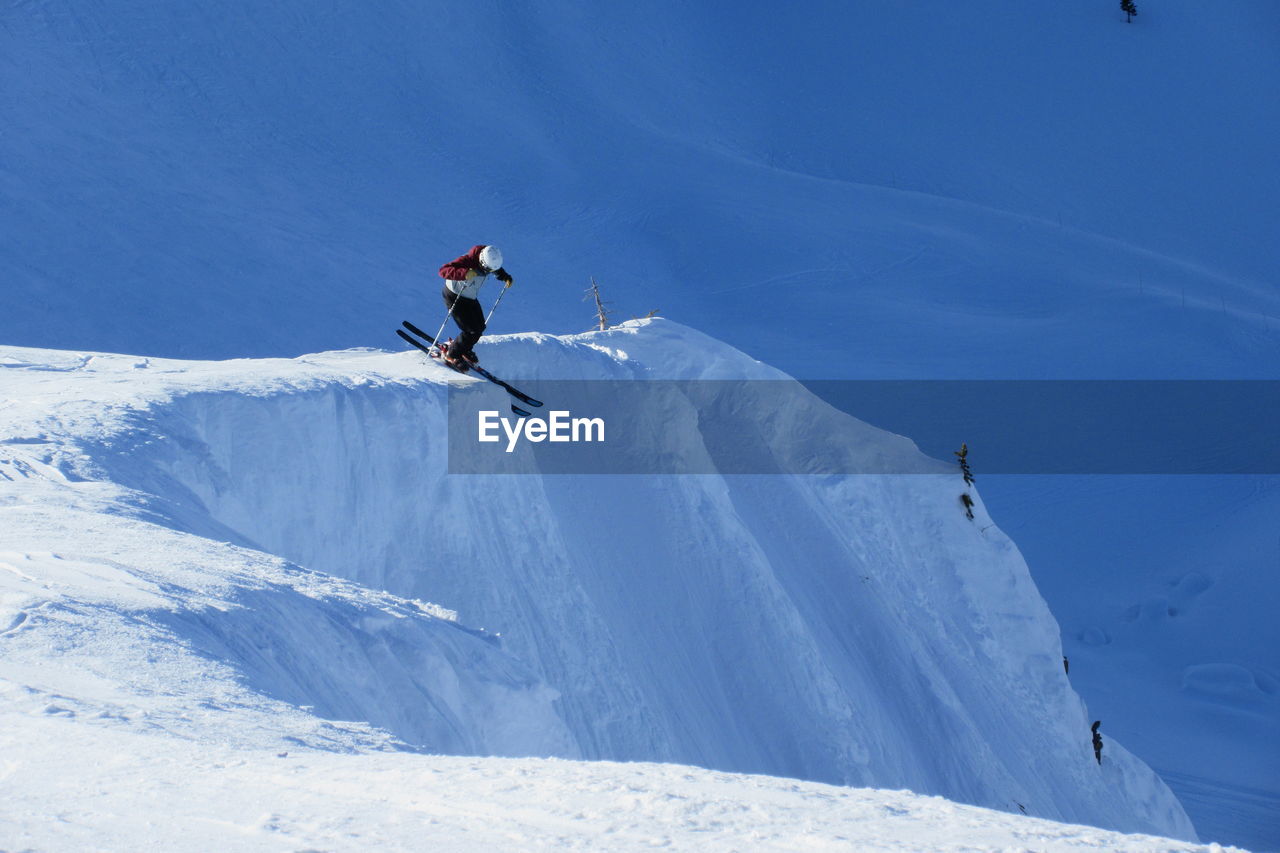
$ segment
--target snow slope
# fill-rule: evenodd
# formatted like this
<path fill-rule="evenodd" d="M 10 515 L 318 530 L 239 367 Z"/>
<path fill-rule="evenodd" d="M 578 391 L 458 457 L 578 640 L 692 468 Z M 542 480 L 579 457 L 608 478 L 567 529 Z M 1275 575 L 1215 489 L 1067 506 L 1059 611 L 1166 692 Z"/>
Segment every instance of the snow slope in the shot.
<path fill-rule="evenodd" d="M 1188 838 L 1194 833 L 1177 801 L 1147 767 L 1110 739 L 1100 768 L 1088 744 L 1089 715 L 1062 672 L 1058 630 L 1016 549 L 978 506 L 975 523 L 963 517 L 959 475 L 913 451 L 906 439 L 866 427 L 809 396 L 805 410 L 761 421 L 768 442 L 787 451 L 868 458 L 914 455 L 921 474 L 891 476 L 450 476 L 442 436 L 449 382 L 471 383 L 411 352 L 348 351 L 289 360 L 194 362 L 5 348 L 3 421 L 6 596 L 4 679 L 20 715 L 60 715 L 179 734 L 204 727 L 226 740 L 261 745 L 263 721 L 280 712 L 297 741 L 340 749 L 409 748 L 459 754 L 536 755 L 673 762 L 857 786 L 898 787 L 1052 819 Z M 696 332 L 663 320 L 567 338 L 526 335 L 491 340 L 490 364 L 525 364 L 530 391 L 554 378 L 784 378 L 782 374 Z M 654 442 L 672 454 L 711 439 L 694 429 L 659 431 Z M 467 630 L 421 599 L 452 607 Z M 484 383 L 478 389 L 503 405 L 505 394 Z M 163 706 L 176 721 L 152 720 Z"/>
<path fill-rule="evenodd" d="M 758 356 L 764 334 L 806 343 L 770 357 L 782 370 L 803 377 L 1273 376 L 1280 322 L 1275 198 L 1280 189 L 1272 142 L 1280 133 L 1280 107 L 1266 93 L 1280 80 L 1277 9 L 1267 0 L 1236 3 L 1231 14 L 1209 15 L 1191 0 L 1166 0 L 1127 26 L 1112 0 L 1042 5 L 1014 15 L 998 0 L 865 7 L 819 1 L 799 11 L 746 2 L 726 16 L 716 5 L 662 1 L 635 5 L 390 3 L 373 13 L 365 4 L 188 3 L 162 9 L 134 0 L 20 7 L 8 10 L 0 34 L 0 112 L 17 131 L 0 136 L 0 211 L 9 237 L 0 252 L 8 293 L 0 329 L 9 343 L 205 358 L 283 355 L 381 343 L 387 322 L 438 304 L 433 270 L 477 241 L 500 242 L 526 295 L 503 306 L 503 328 L 577 332 L 588 323 L 580 292 L 595 274 L 624 317 L 657 308 Z M 476 52 L 475 62 L 458 62 L 461 44 Z M 806 305 L 778 310 L 796 292 Z"/>
<path fill-rule="evenodd" d="M 1271 617 L 1280 607 L 1275 571 L 1280 555 L 1275 519 L 1280 515 L 1280 485 L 1276 478 L 1235 475 L 1178 477 L 1055 477 L 1049 488 L 1037 487 L 1025 477 L 981 478 L 989 508 L 1026 557 L 1039 588 L 1058 618 L 1074 684 L 1103 725 L 1159 772 L 1191 813 L 1202 839 L 1227 839 L 1251 849 L 1274 849 L 1280 811 L 1280 671 L 1280 625 Z M 1025 536 L 1028 526 L 1046 518 L 1054 520 L 1038 538 Z M 1098 515 L 1111 520 L 1105 527 L 1091 521 Z"/>
<path fill-rule="evenodd" d="M 385 345 L 389 326 L 436 311 L 435 267 L 479 239 L 504 246 L 520 282 L 497 316 L 497 330 L 577 331 L 588 323 L 579 291 L 594 273 L 623 317 L 658 309 L 804 378 L 1274 378 L 1280 359 L 1280 207 L 1279 127 L 1280 13 L 1272 0 L 1241 0 L 1222 12 L 1188 0 L 1149 1 L 1131 26 L 1111 0 L 1012 8 L 998 0 L 804 4 L 651 2 L 640 4 L 379 3 L 187 2 L 162 8 L 137 0 L 6 5 L 0 19 L 0 343 L 203 358 L 286 356 L 332 348 Z M 984 476 L 985 498 L 1016 537 L 1064 630 L 1076 685 L 1118 734 L 1178 783 L 1206 836 L 1280 848 L 1276 693 L 1274 542 L 1267 534 L 1280 508 L 1276 479 L 1002 482 Z M 1127 621 L 1129 607 L 1158 600 L 1192 573 L 1214 582 L 1179 619 Z M 1223 691 L 1195 689 L 1202 666 L 1235 668 Z M 1206 511 L 1169 515 L 1169 494 Z M 1094 627 L 1121 641 L 1090 646 Z M 982 442 L 970 439 L 981 475 Z"/>
<path fill-rule="evenodd" d="M 0 815 L 0 838 L 17 849 L 159 849 L 179 851 L 291 849 L 472 851 L 479 850 L 775 850 L 964 851 L 992 849 L 1159 851 L 1224 851 L 1220 847 L 1064 824 L 977 808 L 910 793 L 854 789 L 759 776 L 738 776 L 676 765 L 377 754 L 344 755 L 288 744 L 286 750 L 237 748 L 220 743 L 192 743 L 46 717 L 17 728 L 0 728 L 6 775 L 0 778 L 6 809 Z M 57 819 L 49 819 L 49 803 L 58 803 Z"/>
<path fill-rule="evenodd" d="M 339 750 L 394 748 L 399 742 L 442 752 L 575 755 L 572 740 L 552 707 L 555 693 L 484 634 L 461 626 L 448 610 L 353 585 L 226 541 L 237 537 L 208 518 L 197 524 L 201 537 L 166 512 L 160 500 L 93 477 L 88 461 L 58 435 L 6 444 L 0 468 L 4 489 L 0 585 L 5 707 L 15 715 L 57 716 L 234 745 L 259 745 L 263 738 Z"/>

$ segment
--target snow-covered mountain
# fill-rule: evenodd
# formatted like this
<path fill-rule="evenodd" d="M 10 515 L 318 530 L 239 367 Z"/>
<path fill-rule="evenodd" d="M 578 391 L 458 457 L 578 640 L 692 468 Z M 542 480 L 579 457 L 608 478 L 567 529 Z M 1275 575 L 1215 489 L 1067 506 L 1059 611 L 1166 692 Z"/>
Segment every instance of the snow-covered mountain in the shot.
<path fill-rule="evenodd" d="M 0 344 L 189 358 L 267 357 L 394 343 L 388 332 L 403 316 L 425 321 L 438 310 L 436 267 L 479 240 L 502 244 L 519 283 L 496 317 L 495 331 L 577 332 L 589 322 L 580 291 L 594 274 L 621 318 L 657 310 L 801 378 L 1275 379 L 1280 361 L 1280 159 L 1273 155 L 1280 119 L 1280 7 L 1271 0 L 1241 0 L 1220 11 L 1189 0 L 1152 0 L 1129 25 L 1114 0 L 1012 7 L 1000 0 L 724 5 L 676 0 L 621 4 L 272 2 L 15 3 L 0 13 Z M 1062 628 L 1074 684 L 1103 723 L 1173 784 L 1204 838 L 1280 848 L 1280 674 L 1274 521 L 1280 510 L 1276 477 L 993 477 L 983 471 L 985 437 L 967 435 L 988 507 L 1016 541 Z"/>
<path fill-rule="evenodd" d="M 1273 377 L 1280 315 L 1275 285 L 1280 105 L 1265 93 L 1280 79 L 1277 8 L 1270 0 L 1240 0 L 1229 14 L 1209 14 L 1194 0 L 1164 0 L 1127 26 L 1114 0 L 1046 4 L 1013 14 L 1001 0 L 875 6 L 821 1 L 793 11 L 751 1 L 726 14 L 717 4 L 656 0 L 640 4 L 395 3 L 374 12 L 363 2 L 189 3 L 163 8 L 141 0 L 111 0 L 90 6 L 19 6 L 6 12 L 0 39 L 0 210 L 7 234 L 0 255 L 7 294 L 0 325 L 7 343 L 198 358 L 293 355 L 381 343 L 388 324 L 438 302 L 431 283 L 440 264 L 479 241 L 502 245 L 524 294 L 503 306 L 504 329 L 576 333 L 588 324 L 580 293 L 594 274 L 624 317 L 658 308 L 758 357 L 774 337 L 805 342 L 773 353 L 771 363 L 800 378 Z"/>
<path fill-rule="evenodd" d="M 459 476 L 446 473 L 449 384 L 475 384 L 411 352 L 347 351 L 286 360 L 199 362 L 5 348 L 3 421 L 4 602 L 3 666 L 8 724 L 20 730 L 31 717 L 68 716 L 80 726 L 245 745 L 297 743 L 311 749 L 411 749 L 454 754 L 535 755 L 679 763 L 851 785 L 902 788 L 1002 810 L 1135 832 L 1193 838 L 1193 827 L 1162 781 L 1112 739 L 1095 763 L 1086 709 L 1063 673 L 1058 630 L 1016 549 L 978 504 L 973 522 L 964 517 L 960 474 L 809 396 L 803 410 L 760 420 L 766 442 L 793 454 L 915 458 L 920 474 L 832 476 Z M 645 321 L 569 338 L 527 334 L 489 341 L 489 362 L 524 366 L 524 386 L 554 388 L 553 379 L 784 379 L 782 374 L 696 332 L 666 321 Z M 695 428 L 655 432 L 655 445 L 675 454 L 712 439 Z M 477 389 L 503 406 L 505 393 L 483 382 Z"/>

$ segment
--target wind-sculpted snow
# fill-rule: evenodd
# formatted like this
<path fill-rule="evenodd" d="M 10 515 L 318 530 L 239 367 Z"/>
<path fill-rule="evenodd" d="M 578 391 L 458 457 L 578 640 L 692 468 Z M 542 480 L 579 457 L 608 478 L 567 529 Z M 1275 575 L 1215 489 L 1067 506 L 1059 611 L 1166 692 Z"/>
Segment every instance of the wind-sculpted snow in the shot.
<path fill-rule="evenodd" d="M 1093 761 L 1086 711 L 1063 675 L 1057 629 L 1016 550 L 978 504 L 971 522 L 959 504 L 960 475 L 916 453 L 920 474 L 833 476 L 459 476 L 446 474 L 447 383 L 470 383 L 411 353 L 336 352 L 297 360 L 190 363 L 11 351 L 6 374 L 20 391 L 4 422 L 10 466 L 32 470 L 7 482 L 9 528 L 20 519 L 18 576 L 67 576 L 58 558 L 29 556 L 41 550 L 115 566 L 139 600 L 80 613 L 84 636 L 127 613 L 145 613 L 145 631 L 125 621 L 114 629 L 129 638 L 95 676 L 126 696 L 144 677 L 119 670 L 148 648 L 163 648 L 182 678 L 171 703 L 196 702 L 202 718 L 278 710 L 312 732 L 323 720 L 359 721 L 337 724 L 347 749 L 388 732 L 407 744 L 458 754 L 536 755 L 673 762 L 859 786 L 903 787 L 1009 811 L 1121 829 L 1194 837 L 1182 809 L 1148 768 L 1109 739 L 1102 767 Z M 534 391 L 549 379 L 785 379 L 781 374 L 691 330 L 658 320 L 565 339 L 531 334 L 487 341 L 485 362 Z M 910 442 L 859 423 L 810 398 L 806 409 L 760 419 L 766 439 L 793 453 L 910 457 Z M 30 636 L 29 657 L 58 630 L 48 615 L 18 624 L 3 641 Z M 654 437 L 675 453 L 706 438 L 687 420 Z M 61 613 L 75 597 L 27 588 L 21 613 L 43 605 Z M 420 599 L 457 610 L 457 623 L 421 610 Z M 59 694 L 91 706 L 69 676 Z M 505 393 L 483 383 L 475 389 L 505 407 Z"/>
<path fill-rule="evenodd" d="M 0 677 L 9 710 L 77 719 L 249 746 L 284 741 L 328 750 L 421 749 L 437 752 L 575 755 L 571 738 L 552 708 L 555 693 L 483 633 L 464 627 L 444 608 L 377 592 L 225 541 L 242 538 L 209 518 L 170 512 L 173 502 L 105 482 L 91 457 L 80 454 L 71 436 L 49 434 L 39 440 L 14 434 L 10 422 L 0 452 L 0 627 Z M 73 403 L 82 413 L 102 399 Z"/>

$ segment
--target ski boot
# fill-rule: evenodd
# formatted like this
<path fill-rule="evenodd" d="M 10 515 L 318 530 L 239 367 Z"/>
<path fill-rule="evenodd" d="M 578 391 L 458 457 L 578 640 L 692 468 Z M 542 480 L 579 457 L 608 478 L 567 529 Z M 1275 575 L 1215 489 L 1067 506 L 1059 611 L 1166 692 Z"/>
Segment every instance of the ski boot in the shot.
<path fill-rule="evenodd" d="M 472 364 L 477 363 L 473 353 L 459 354 L 455 354 L 453 345 L 454 341 L 452 338 L 441 345 L 441 358 L 447 366 L 461 373 L 466 373 Z"/>

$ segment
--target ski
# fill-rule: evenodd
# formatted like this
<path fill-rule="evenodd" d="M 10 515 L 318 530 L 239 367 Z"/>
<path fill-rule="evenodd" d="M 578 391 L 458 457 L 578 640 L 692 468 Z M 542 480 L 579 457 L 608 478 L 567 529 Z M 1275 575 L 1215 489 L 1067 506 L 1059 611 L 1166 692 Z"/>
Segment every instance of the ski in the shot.
<path fill-rule="evenodd" d="M 419 349 L 428 355 L 434 358 L 430 347 L 416 339 L 401 329 L 397 329 L 396 332 L 400 337 L 415 347 Z"/>
<path fill-rule="evenodd" d="M 529 406 L 536 407 L 543 407 L 543 402 L 531 397 L 508 383 L 500 379 L 478 365 L 472 364 L 469 369 L 493 383 L 501 387 L 518 400 Z M 431 349 L 438 346 L 434 338 L 429 334 L 424 332 L 408 321 L 403 321 L 403 326 L 428 343 L 425 344 L 407 334 L 401 329 L 397 329 L 397 334 L 430 356 L 435 357 Z M 523 416 L 529 416 L 526 411 Z"/>
<path fill-rule="evenodd" d="M 470 369 L 507 391 L 509 394 L 527 405 L 534 407 L 543 407 L 543 402 L 531 397 L 490 373 L 485 369 L 479 366 L 473 364 Z"/>
<path fill-rule="evenodd" d="M 432 355 L 429 348 L 403 331 L 397 328 L 397 334 L 403 339 L 424 352 L 433 358 L 437 357 Z M 517 406 L 513 402 L 510 406 L 512 412 L 519 417 L 531 417 L 530 412 Z"/>

